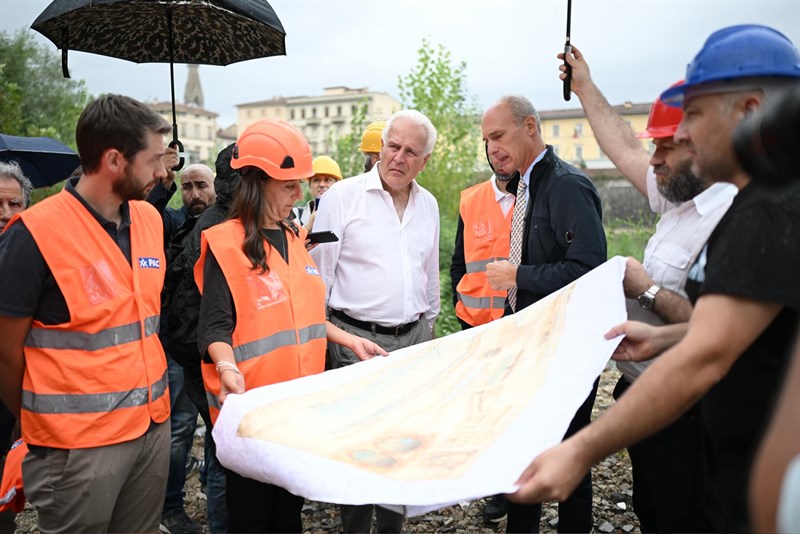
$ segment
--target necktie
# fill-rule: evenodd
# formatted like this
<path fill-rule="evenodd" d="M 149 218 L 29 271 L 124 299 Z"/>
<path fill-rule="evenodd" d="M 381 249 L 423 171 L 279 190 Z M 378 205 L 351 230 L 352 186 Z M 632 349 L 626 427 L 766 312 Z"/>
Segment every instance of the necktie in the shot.
<path fill-rule="evenodd" d="M 512 265 L 520 265 L 522 253 L 522 244 L 528 196 L 526 183 L 520 178 L 518 186 L 514 210 L 512 217 L 512 227 L 511 231 L 509 260 Z M 508 289 L 508 300 L 511 307 L 512 311 L 516 312 L 517 297 L 517 286 Z"/>

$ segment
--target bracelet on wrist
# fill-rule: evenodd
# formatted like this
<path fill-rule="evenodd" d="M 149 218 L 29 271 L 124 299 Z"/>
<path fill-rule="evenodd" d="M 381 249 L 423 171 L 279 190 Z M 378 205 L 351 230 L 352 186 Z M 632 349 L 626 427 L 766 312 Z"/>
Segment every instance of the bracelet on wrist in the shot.
<path fill-rule="evenodd" d="M 219 375 L 225 370 L 232 370 L 241 375 L 242 374 L 239 370 L 237 366 L 233 363 L 226 361 L 221 361 L 216 363 L 216 369 Z"/>

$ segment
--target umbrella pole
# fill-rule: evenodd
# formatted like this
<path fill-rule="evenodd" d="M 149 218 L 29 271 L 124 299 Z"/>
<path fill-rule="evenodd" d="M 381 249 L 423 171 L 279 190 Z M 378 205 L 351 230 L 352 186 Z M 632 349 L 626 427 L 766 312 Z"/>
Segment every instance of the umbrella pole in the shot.
<path fill-rule="evenodd" d="M 170 71 L 171 91 L 173 139 L 169 146 L 178 148 L 179 152 L 183 152 L 184 148 L 178 138 L 179 134 L 177 125 L 176 116 L 174 81 L 174 55 L 172 11 L 167 9 L 168 35 L 168 39 L 170 66 Z M 180 170 L 184 164 L 184 157 L 181 156 L 178 163 L 172 170 Z"/>

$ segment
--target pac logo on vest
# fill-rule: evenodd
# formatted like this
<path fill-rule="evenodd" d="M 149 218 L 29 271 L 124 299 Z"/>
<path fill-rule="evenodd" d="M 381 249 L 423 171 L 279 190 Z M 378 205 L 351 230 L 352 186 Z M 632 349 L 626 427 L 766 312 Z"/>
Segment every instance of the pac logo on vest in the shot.
<path fill-rule="evenodd" d="M 307 274 L 311 275 L 320 276 L 320 274 L 317 268 L 309 265 L 308 264 L 305 268 Z"/>
<path fill-rule="evenodd" d="M 154 258 L 140 257 L 139 260 L 139 267 L 144 269 L 145 268 L 151 268 L 160 269 L 160 261 L 158 258 Z"/>

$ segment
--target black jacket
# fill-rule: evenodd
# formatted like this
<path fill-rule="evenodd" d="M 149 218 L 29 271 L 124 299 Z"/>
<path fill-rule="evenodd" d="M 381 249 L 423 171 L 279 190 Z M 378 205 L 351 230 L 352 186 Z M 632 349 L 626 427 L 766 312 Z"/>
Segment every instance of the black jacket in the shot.
<path fill-rule="evenodd" d="M 552 146 L 548 145 L 546 155 L 532 169 L 523 240 L 522 262 L 517 272 L 517 308 L 523 309 L 563 287 L 607 260 L 606 241 L 602 221 L 602 211 L 600 197 L 590 178 L 584 173 L 560 159 L 554 154 Z M 518 174 L 508 184 L 507 190 L 515 195 L 520 178 Z M 512 313 L 507 303 L 505 315 Z"/>
<path fill-rule="evenodd" d="M 185 365 L 187 361 L 196 361 L 199 368 L 199 357 L 197 345 L 197 329 L 201 298 L 194 279 L 194 266 L 199 257 L 202 231 L 222 222 L 227 218 L 240 178 L 239 172 L 230 168 L 230 156 L 233 144 L 222 151 L 217 158 L 216 167 L 215 189 L 217 196 L 216 203 L 204 211 L 186 233 L 178 232 L 170 246 L 179 246 L 179 251 L 168 264 L 165 281 L 165 298 L 162 305 L 168 308 L 167 330 L 170 334 L 164 341 L 165 351 L 179 363 Z"/>

